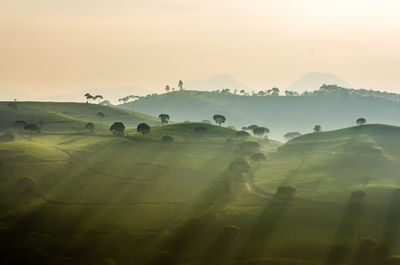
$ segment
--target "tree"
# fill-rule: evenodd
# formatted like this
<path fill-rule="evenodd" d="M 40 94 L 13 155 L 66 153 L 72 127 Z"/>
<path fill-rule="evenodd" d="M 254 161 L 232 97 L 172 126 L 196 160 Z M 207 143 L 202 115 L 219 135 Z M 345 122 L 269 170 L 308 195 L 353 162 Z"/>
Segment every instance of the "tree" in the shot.
<path fill-rule="evenodd" d="M 245 95 L 245 90 L 241 89 L 243 90 L 240 90 L 240 94 L 243 95 Z"/>
<path fill-rule="evenodd" d="M 166 143 L 170 143 L 174 142 L 174 138 L 171 136 L 165 135 L 167 136 L 163 136 L 161 139 L 162 142 Z"/>
<path fill-rule="evenodd" d="M 279 89 L 275 87 L 273 89 L 272 87 L 271 94 L 271 95 L 276 96 L 280 95 L 279 94 Z"/>
<path fill-rule="evenodd" d="M 111 102 L 108 100 L 103 100 L 105 101 L 102 101 L 98 104 L 102 105 L 107 106 L 112 106 Z"/>
<path fill-rule="evenodd" d="M 167 114 L 160 114 L 159 117 L 161 121 L 161 125 L 167 124 L 170 118 L 171 117 Z"/>
<path fill-rule="evenodd" d="M 319 125 L 315 125 L 314 127 L 314 131 L 315 133 L 320 132 L 321 132 L 321 126 Z"/>
<path fill-rule="evenodd" d="M 238 158 L 236 159 L 230 163 L 229 167 L 229 171 L 239 173 L 239 174 L 246 173 L 250 171 L 250 167 L 248 163 L 245 160 L 241 158 Z"/>
<path fill-rule="evenodd" d="M 279 199 L 289 199 L 293 197 L 296 192 L 296 189 L 290 186 L 286 186 L 282 185 L 283 186 L 279 186 L 276 192 L 275 196 Z"/>
<path fill-rule="evenodd" d="M 86 129 L 90 132 L 88 133 L 93 133 L 95 127 L 93 123 L 89 122 L 85 125 L 85 129 Z"/>
<path fill-rule="evenodd" d="M 167 93 L 171 90 L 169 85 L 166 85 L 165 89 Z"/>
<path fill-rule="evenodd" d="M 10 102 L 6 105 L 11 109 L 17 111 L 18 110 L 18 106 L 17 106 L 16 102 Z"/>
<path fill-rule="evenodd" d="M 34 124 L 26 124 L 24 127 L 24 129 L 29 131 L 30 132 L 30 136 L 29 140 L 33 139 L 32 138 L 32 136 L 34 132 L 38 134 L 40 134 L 40 129 L 41 131 L 40 127 Z"/>
<path fill-rule="evenodd" d="M 248 132 L 244 131 L 237 131 L 235 134 L 236 136 L 242 138 L 250 136 L 250 134 Z"/>
<path fill-rule="evenodd" d="M 183 83 L 181 79 L 178 84 L 179 89 L 182 91 L 183 89 Z"/>
<path fill-rule="evenodd" d="M 258 127 L 256 128 L 255 128 L 252 130 L 254 135 L 259 136 L 260 141 L 261 139 L 262 138 L 264 134 L 269 133 L 269 129 L 264 127 Z"/>
<path fill-rule="evenodd" d="M 251 125 L 247 127 L 247 130 L 251 130 L 252 131 L 256 128 L 260 126 L 257 125 Z"/>
<path fill-rule="evenodd" d="M 86 98 L 86 103 L 90 102 L 88 101 L 95 98 L 89 93 L 87 93 L 84 95 Z"/>
<path fill-rule="evenodd" d="M 207 132 L 207 128 L 202 126 L 197 126 L 193 128 L 193 130 L 197 135 L 202 136 L 206 134 Z"/>
<path fill-rule="evenodd" d="M 124 125 L 122 122 L 114 122 L 110 128 L 111 133 L 114 135 L 124 135 L 125 126 Z"/>
<path fill-rule="evenodd" d="M 93 101 L 94 100 L 98 99 L 98 103 L 100 104 L 100 100 L 104 99 L 103 98 L 103 96 L 101 95 L 97 95 L 93 97 Z"/>
<path fill-rule="evenodd" d="M 22 130 L 22 128 L 23 130 L 26 124 L 26 122 L 22 120 L 18 120 L 14 122 L 14 126 L 18 128 L 19 132 L 20 135 Z"/>
<path fill-rule="evenodd" d="M 262 160 L 266 160 L 266 158 L 264 154 L 260 153 L 253 153 L 250 157 L 250 159 L 254 161 L 255 162 L 261 161 Z"/>
<path fill-rule="evenodd" d="M 284 137 L 286 140 L 290 140 L 297 137 L 301 136 L 301 133 L 297 132 L 289 132 L 285 134 Z"/>
<path fill-rule="evenodd" d="M 217 123 L 220 127 L 223 122 L 224 124 L 226 120 L 225 116 L 221 115 L 217 115 L 219 114 L 215 115 L 214 114 L 213 118 L 216 123 Z"/>
<path fill-rule="evenodd" d="M 103 112 L 97 112 L 97 114 L 96 114 L 99 119 L 100 124 L 101 123 L 101 119 L 104 119 L 105 115 Z"/>
<path fill-rule="evenodd" d="M 364 118 L 360 118 L 356 120 L 356 124 L 360 125 L 364 125 L 366 123 L 366 119 Z"/>
<path fill-rule="evenodd" d="M 145 123 L 142 123 L 138 125 L 137 128 L 137 132 L 143 133 L 142 134 L 144 137 L 146 133 L 147 135 L 150 131 L 150 127 L 149 125 Z"/>

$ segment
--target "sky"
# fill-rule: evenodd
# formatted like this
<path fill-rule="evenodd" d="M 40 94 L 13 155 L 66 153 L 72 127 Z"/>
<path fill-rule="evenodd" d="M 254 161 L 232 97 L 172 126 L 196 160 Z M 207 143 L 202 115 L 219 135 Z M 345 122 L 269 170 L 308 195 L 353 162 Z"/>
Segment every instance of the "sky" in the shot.
<path fill-rule="evenodd" d="M 357 88 L 375 89 L 400 92 L 400 1 L 394 0 L 206 0 L 198 1 L 182 0 L 0 0 L 0 87 L 17 90 L 33 95 L 63 94 L 95 87 L 114 87 L 136 85 L 155 91 L 161 90 L 167 84 L 175 84 L 179 79 L 186 80 L 209 77 L 220 74 L 227 74 L 256 89 L 267 89 L 275 86 L 284 88 L 304 74 L 313 71 L 334 73 Z"/>

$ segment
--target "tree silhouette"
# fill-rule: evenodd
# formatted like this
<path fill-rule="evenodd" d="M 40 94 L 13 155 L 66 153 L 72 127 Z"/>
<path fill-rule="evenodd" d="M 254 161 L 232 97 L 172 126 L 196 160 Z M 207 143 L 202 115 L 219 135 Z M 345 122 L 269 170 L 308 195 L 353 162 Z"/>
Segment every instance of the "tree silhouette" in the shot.
<path fill-rule="evenodd" d="M 114 122 L 110 128 L 111 133 L 114 135 L 124 135 L 125 126 L 124 125 L 122 122 Z"/>
<path fill-rule="evenodd" d="M 88 133 L 93 133 L 95 127 L 93 123 L 89 122 L 85 125 L 85 129 L 86 129 L 90 132 Z"/>
<path fill-rule="evenodd" d="M 237 131 L 235 134 L 236 136 L 242 138 L 250 136 L 250 134 L 248 132 L 244 131 Z"/>
<path fill-rule="evenodd" d="M 254 161 L 255 162 L 261 161 L 262 160 L 266 160 L 266 158 L 264 154 L 260 153 L 253 153 L 250 157 L 250 159 Z"/>
<path fill-rule="evenodd" d="M 100 100 L 104 99 L 103 98 L 103 96 L 101 95 L 97 95 L 93 97 L 94 100 L 98 99 L 98 103 L 100 103 Z"/>
<path fill-rule="evenodd" d="M 99 119 L 99 123 L 101 123 L 101 118 L 102 120 L 105 116 L 106 115 L 102 112 L 97 112 L 97 114 L 96 114 Z"/>
<path fill-rule="evenodd" d="M 314 132 L 321 132 L 321 126 L 319 125 L 315 125 L 314 128 Z"/>
<path fill-rule="evenodd" d="M 179 89 L 182 91 L 183 89 L 183 83 L 181 79 L 178 84 Z"/>
<path fill-rule="evenodd" d="M 147 135 L 150 131 L 150 127 L 149 125 L 145 123 L 142 123 L 138 125 L 137 128 L 137 132 L 143 133 L 142 134 L 144 137 L 146 133 Z"/>
<path fill-rule="evenodd" d="M 224 124 L 226 120 L 225 116 L 221 115 L 217 115 L 219 114 L 215 115 L 214 114 L 213 118 L 216 123 L 217 123 L 220 127 L 223 122 Z"/>
<path fill-rule="evenodd" d="M 273 89 L 272 87 L 271 94 L 271 95 L 276 96 L 280 95 L 279 94 L 279 89 L 275 87 Z"/>
<path fill-rule="evenodd" d="M 285 134 L 284 137 L 286 140 L 290 140 L 297 137 L 301 136 L 301 133 L 297 132 L 289 132 Z"/>
<path fill-rule="evenodd" d="M 34 132 L 38 134 L 40 134 L 40 129 L 41 131 L 40 127 L 34 124 L 26 124 L 24 127 L 24 129 L 29 131 L 30 132 L 30 136 L 29 140 L 33 139 L 32 138 L 32 136 Z"/>
<path fill-rule="evenodd" d="M 366 119 L 364 118 L 360 118 L 356 120 L 356 124 L 361 125 L 365 124 L 366 123 Z"/>
<path fill-rule="evenodd" d="M 89 93 L 87 93 L 84 95 L 86 98 L 86 103 L 90 102 L 88 101 L 95 98 Z"/>
<path fill-rule="evenodd" d="M 171 90 L 169 85 L 166 85 L 165 89 L 167 93 Z"/>
<path fill-rule="evenodd" d="M 18 128 L 19 132 L 19 134 L 21 134 L 22 128 L 23 130 L 26 124 L 26 122 L 22 120 L 18 120 L 16 121 L 15 121 L 13 125 Z"/>
<path fill-rule="evenodd" d="M 269 129 L 264 127 L 257 127 L 253 129 L 252 130 L 254 135 L 259 136 L 260 141 L 261 139 L 262 138 L 264 134 L 269 133 Z"/>
<path fill-rule="evenodd" d="M 159 117 L 161 121 L 161 125 L 167 124 L 170 118 L 171 117 L 167 114 L 160 114 Z"/>
<path fill-rule="evenodd" d="M 6 105 L 11 109 L 17 111 L 18 110 L 18 106 L 17 106 L 16 102 L 10 102 Z"/>

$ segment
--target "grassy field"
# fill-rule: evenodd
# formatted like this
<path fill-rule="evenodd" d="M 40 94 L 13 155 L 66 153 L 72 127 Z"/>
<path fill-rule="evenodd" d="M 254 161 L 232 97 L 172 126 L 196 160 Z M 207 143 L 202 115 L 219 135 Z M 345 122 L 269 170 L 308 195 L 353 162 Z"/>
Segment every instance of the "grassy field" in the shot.
<path fill-rule="evenodd" d="M 34 123 L 42 126 L 42 133 L 55 133 L 70 134 L 85 133 L 89 132 L 85 128 L 86 123 L 91 122 L 95 124 L 95 133 L 100 134 L 104 134 L 109 132 L 108 130 L 112 123 L 120 121 L 124 123 L 127 128 L 135 128 L 140 122 L 145 122 L 151 125 L 159 125 L 159 119 L 151 116 L 140 113 L 128 111 L 112 107 L 93 104 L 78 103 L 42 102 L 16 102 L 18 109 L 12 109 L 7 106 L 8 102 L 0 102 L 0 131 L 11 130 L 11 125 L 17 120 L 22 120 L 28 123 Z M 104 113 L 104 119 L 96 115 L 100 112 Z"/>
<path fill-rule="evenodd" d="M 178 123 L 162 126 L 152 127 L 149 134 L 144 136 L 129 128 L 125 137 L 99 133 L 94 135 L 74 134 L 74 128 L 70 128 L 63 134 L 60 129 L 51 133 L 34 136 L 31 141 L 19 136 L 14 141 L 0 142 L 0 236 L 2 243 L 0 264 L 250 264 L 295 265 L 308 264 L 398 264 L 395 258 L 387 258 L 399 254 L 400 206 L 398 170 L 400 128 L 382 125 L 367 125 L 335 131 L 310 134 L 296 138 L 281 146 L 275 141 L 259 141 L 251 136 L 246 139 L 236 138 L 234 130 L 202 123 Z M 276 194 L 277 188 L 287 184 L 297 190 L 294 196 Z M 166 135 L 172 136 L 176 142 L 166 143 L 159 140 Z M 267 160 L 252 160 L 254 153 L 263 153 Z M 53 111 L 41 109 L 40 104 L 35 107 L 46 117 Z M 208 128 L 205 133 L 195 133 L 193 129 L 200 126 Z M 1 124 L 5 129 L 10 122 L 2 116 Z M 85 123 L 85 118 L 76 116 L 76 120 Z M 258 142 L 259 146 L 245 143 Z M 78 104 L 85 109 L 88 104 Z"/>

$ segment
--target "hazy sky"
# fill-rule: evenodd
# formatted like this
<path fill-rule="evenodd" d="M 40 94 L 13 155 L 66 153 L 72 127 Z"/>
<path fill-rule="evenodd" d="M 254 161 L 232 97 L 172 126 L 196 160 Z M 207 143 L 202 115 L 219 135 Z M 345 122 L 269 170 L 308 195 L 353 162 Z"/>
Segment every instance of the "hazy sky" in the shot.
<path fill-rule="evenodd" d="M 274 86 L 284 88 L 305 73 L 312 71 L 330 72 L 337 75 L 358 88 L 382 89 L 400 92 L 400 0 L 203 0 L 199 1 L 183 0 L 0 0 L 0 86 L 36 94 L 55 94 L 66 93 L 92 87 L 109 87 L 137 85 L 156 90 L 168 83 L 174 85 L 180 79 L 186 80 L 207 77 L 217 74 L 228 74 L 256 89 L 265 89 Z"/>

